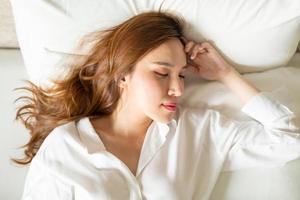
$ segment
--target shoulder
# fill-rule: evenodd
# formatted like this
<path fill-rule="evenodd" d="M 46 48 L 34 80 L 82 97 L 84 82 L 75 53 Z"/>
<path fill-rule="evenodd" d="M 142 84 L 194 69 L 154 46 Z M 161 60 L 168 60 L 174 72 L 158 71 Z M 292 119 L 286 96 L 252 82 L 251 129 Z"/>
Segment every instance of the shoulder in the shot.
<path fill-rule="evenodd" d="M 79 138 L 75 120 L 59 126 L 52 130 L 46 138 L 41 146 L 40 150 L 46 149 L 51 147 L 51 145 L 56 145 L 70 142 L 70 140 L 75 140 L 78 136 Z"/>
<path fill-rule="evenodd" d="M 30 196 L 32 188 L 37 188 L 48 191 L 55 190 L 51 195 L 56 195 L 57 187 L 59 187 L 59 191 L 65 190 L 62 188 L 65 187 L 69 190 L 70 177 L 74 176 L 79 169 L 75 167 L 80 165 L 82 160 L 83 162 L 82 156 L 85 156 L 85 148 L 81 140 L 80 135 L 78 129 L 78 124 L 74 120 L 63 125 L 57 127 L 51 131 L 42 144 L 34 158 L 32 160 L 26 180 L 26 188 L 25 190 Z M 48 198 L 51 199 L 59 199 L 57 198 Z"/>
<path fill-rule="evenodd" d="M 52 130 L 43 142 L 34 158 L 34 160 L 38 160 L 43 163 L 47 165 L 51 165 L 53 162 L 58 161 L 62 159 L 69 158 L 72 153 L 72 152 L 76 151 L 76 148 L 81 147 L 80 143 L 81 143 L 75 120 L 64 124 L 59 126 Z"/>

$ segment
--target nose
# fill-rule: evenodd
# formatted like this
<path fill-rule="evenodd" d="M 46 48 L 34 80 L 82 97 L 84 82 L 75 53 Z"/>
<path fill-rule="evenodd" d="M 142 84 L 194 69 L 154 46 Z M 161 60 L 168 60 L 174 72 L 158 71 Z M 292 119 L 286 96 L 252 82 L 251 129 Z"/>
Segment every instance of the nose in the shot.
<path fill-rule="evenodd" d="M 184 90 L 184 83 L 181 79 L 180 81 L 180 78 L 177 78 L 173 80 L 170 80 L 170 84 L 169 88 L 168 93 L 169 96 L 173 96 L 180 97 L 182 94 Z"/>

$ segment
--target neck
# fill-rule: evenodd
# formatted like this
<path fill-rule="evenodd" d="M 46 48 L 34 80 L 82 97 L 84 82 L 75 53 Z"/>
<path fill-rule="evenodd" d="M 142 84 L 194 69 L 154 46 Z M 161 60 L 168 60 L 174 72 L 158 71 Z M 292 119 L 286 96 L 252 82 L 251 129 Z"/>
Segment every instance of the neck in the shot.
<path fill-rule="evenodd" d="M 117 110 L 109 116 L 109 119 L 111 127 L 113 133 L 120 134 L 126 137 L 130 137 L 133 136 L 133 137 L 145 134 L 148 128 L 152 122 L 152 119 L 140 113 L 136 112 L 136 110 L 127 109 L 123 109 L 118 111 Z"/>
<path fill-rule="evenodd" d="M 114 112 L 110 115 L 93 120 L 93 126 L 98 130 L 101 132 L 106 132 L 110 134 L 111 135 L 113 135 L 126 138 L 133 138 L 142 137 L 145 135 L 148 128 L 151 124 L 153 120 L 148 117 L 143 113 L 139 112 L 139 110 L 135 108 L 128 106 L 122 106 L 118 105 Z"/>

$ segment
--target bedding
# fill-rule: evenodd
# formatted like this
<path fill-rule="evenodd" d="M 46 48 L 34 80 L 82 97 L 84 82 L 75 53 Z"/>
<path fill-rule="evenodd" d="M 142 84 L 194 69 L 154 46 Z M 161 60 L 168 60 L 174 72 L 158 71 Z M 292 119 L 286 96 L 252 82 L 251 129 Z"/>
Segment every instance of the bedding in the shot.
<path fill-rule="evenodd" d="M 296 51 L 300 38 L 300 0 L 258 0 L 254 1 L 244 0 L 233 1 L 229 0 L 222 1 L 218 0 L 193 0 L 189 1 L 179 0 L 132 0 L 128 1 L 114 0 L 107 1 L 91 0 L 87 1 L 73 0 L 42 0 L 38 1 L 32 0 L 11 0 L 18 38 L 28 73 L 34 82 L 45 85 L 50 84 L 49 77 L 56 77 L 63 72 L 64 68 L 59 61 L 66 54 L 85 54 L 89 48 L 75 50 L 76 45 L 81 37 L 87 33 L 96 30 L 101 30 L 113 26 L 138 13 L 149 10 L 156 10 L 160 8 L 165 11 L 171 11 L 185 18 L 187 25 L 184 33 L 190 38 L 198 41 L 211 40 L 214 44 L 235 67 L 241 72 L 257 72 L 286 65 Z"/>

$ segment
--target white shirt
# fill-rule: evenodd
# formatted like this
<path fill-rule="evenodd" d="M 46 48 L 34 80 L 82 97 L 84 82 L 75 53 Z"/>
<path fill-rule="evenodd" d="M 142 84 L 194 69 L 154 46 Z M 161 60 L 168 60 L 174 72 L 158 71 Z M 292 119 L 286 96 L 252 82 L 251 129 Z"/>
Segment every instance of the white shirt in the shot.
<path fill-rule="evenodd" d="M 165 124 L 153 121 L 146 134 L 138 163 L 137 173 L 135 177 L 126 165 L 112 154 L 108 152 L 95 131 L 88 118 L 83 118 L 78 123 L 72 122 L 55 128 L 45 140 L 32 162 L 27 176 L 22 200 L 56 200 L 60 199 L 67 200 L 94 200 L 98 199 L 125 200 L 147 199 L 154 200 L 187 200 L 191 199 L 204 200 L 209 198 L 220 172 L 245 168 L 261 166 L 265 167 L 283 165 L 287 162 L 300 157 L 300 142 L 299 125 L 293 112 L 283 105 L 261 93 L 250 99 L 241 110 L 256 120 L 245 122 L 234 121 L 223 116 L 217 111 L 205 108 L 201 109 L 180 108 L 171 123 Z"/>

